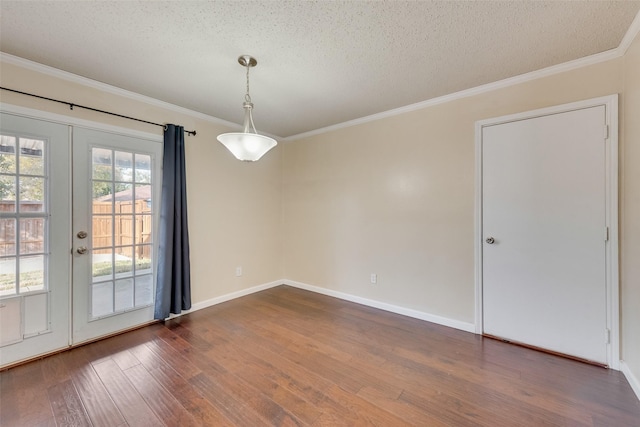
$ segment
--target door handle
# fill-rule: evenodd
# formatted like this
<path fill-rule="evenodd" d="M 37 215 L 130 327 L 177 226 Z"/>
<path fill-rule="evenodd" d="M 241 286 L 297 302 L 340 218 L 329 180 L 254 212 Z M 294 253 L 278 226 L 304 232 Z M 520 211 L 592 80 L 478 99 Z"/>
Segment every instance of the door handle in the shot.
<path fill-rule="evenodd" d="M 80 239 L 85 239 L 87 236 L 88 235 L 86 231 L 80 231 L 77 233 L 77 237 Z"/>
<path fill-rule="evenodd" d="M 87 253 L 87 247 L 81 246 L 82 247 L 78 247 L 76 251 L 77 253 L 82 255 L 83 254 Z"/>
<path fill-rule="evenodd" d="M 493 237 L 489 237 L 486 239 L 486 243 L 489 244 L 493 244 L 495 243 L 495 239 Z"/>

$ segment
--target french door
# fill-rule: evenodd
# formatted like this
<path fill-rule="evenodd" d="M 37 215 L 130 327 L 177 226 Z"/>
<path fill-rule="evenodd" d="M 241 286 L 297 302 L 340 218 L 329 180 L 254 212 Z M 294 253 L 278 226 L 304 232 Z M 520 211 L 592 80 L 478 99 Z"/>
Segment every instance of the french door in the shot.
<path fill-rule="evenodd" d="M 153 320 L 157 213 L 159 208 L 161 143 L 148 140 L 75 127 L 73 137 L 73 341 L 77 343 L 89 340 Z"/>
<path fill-rule="evenodd" d="M 69 343 L 70 301 L 70 258 L 69 254 L 71 222 L 70 203 L 70 126 L 0 113 L 0 366 L 66 347 Z"/>
<path fill-rule="evenodd" d="M 132 137 L 2 113 L 0 121 L 0 367 L 146 323 L 153 319 L 156 241 L 160 186 L 161 144 L 157 141 Z"/>

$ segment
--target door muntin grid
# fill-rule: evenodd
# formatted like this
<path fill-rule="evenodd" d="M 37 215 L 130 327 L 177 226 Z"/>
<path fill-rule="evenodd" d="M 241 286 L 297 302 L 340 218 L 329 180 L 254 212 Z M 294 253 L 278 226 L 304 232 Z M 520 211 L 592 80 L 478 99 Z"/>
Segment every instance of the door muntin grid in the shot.
<path fill-rule="evenodd" d="M 16 133 L 3 132 L 0 136 L 0 298 L 48 291 L 48 232 L 50 211 L 49 202 L 49 157 L 48 153 L 49 141 L 45 138 Z"/>
<path fill-rule="evenodd" d="M 90 320 L 94 320 L 149 306 L 153 303 L 154 265 L 153 253 L 154 207 L 152 202 L 154 193 L 153 154 L 94 146 L 91 150 L 91 269 L 89 314 Z"/>

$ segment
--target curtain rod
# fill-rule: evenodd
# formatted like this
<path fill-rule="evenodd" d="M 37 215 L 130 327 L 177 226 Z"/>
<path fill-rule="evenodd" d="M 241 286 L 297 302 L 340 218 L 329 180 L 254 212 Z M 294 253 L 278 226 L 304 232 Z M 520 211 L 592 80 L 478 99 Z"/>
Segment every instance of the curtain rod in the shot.
<path fill-rule="evenodd" d="M 110 115 L 131 120 L 166 128 L 166 125 L 144 120 L 111 112 L 64 101 L 33 94 L 16 90 L 3 87 L 0 87 L 0 89 L 16 93 L 33 97 L 54 102 L 65 104 L 69 106 L 71 110 L 75 107 Z M 196 135 L 196 131 L 191 131 L 185 130 L 184 132 L 190 135 Z"/>

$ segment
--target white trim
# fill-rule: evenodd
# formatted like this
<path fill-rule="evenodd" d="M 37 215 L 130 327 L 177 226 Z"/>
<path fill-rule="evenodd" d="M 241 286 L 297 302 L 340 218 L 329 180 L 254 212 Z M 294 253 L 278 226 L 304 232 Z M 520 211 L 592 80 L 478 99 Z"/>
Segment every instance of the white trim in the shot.
<path fill-rule="evenodd" d="M 624 55 L 636 37 L 640 32 L 640 10 L 636 15 L 622 40 L 619 45 L 617 49 L 621 50 L 620 51 L 621 55 Z"/>
<path fill-rule="evenodd" d="M 604 105 L 608 111 L 615 109 L 617 113 L 618 94 L 615 94 L 606 96 L 584 100 L 527 111 L 498 117 L 481 120 L 475 123 L 482 127 L 495 125 L 522 120 L 549 115 L 587 108 Z M 617 134 L 613 136 L 613 129 L 610 129 L 610 138 L 615 138 L 617 143 Z M 617 123 L 606 123 L 610 126 L 615 126 L 616 131 L 618 126 Z M 607 114 L 607 120 L 610 121 L 610 114 Z"/>
<path fill-rule="evenodd" d="M 282 142 L 289 142 L 325 133 L 391 117 L 460 99 L 485 93 L 545 77 L 614 59 L 623 56 L 635 38 L 640 32 L 640 12 L 638 12 L 617 48 L 602 52 L 512 77 L 467 89 L 394 109 L 290 136 L 284 138 L 269 134 L 264 134 Z M 106 92 L 189 116 L 212 123 L 222 125 L 234 129 L 240 129 L 241 125 L 202 113 L 100 82 L 68 72 L 6 53 L 0 51 L 0 61 Z"/>
<path fill-rule="evenodd" d="M 177 315 L 173 314 L 167 319 L 172 319 L 183 315 L 225 302 L 248 295 L 282 285 L 286 285 L 320 294 L 329 296 L 375 308 L 418 319 L 473 333 L 475 328 L 473 324 L 398 306 L 349 294 L 291 280 L 287 279 L 282 279 L 249 288 L 217 297 L 194 304 L 190 310 L 186 310 Z"/>
<path fill-rule="evenodd" d="M 474 324 L 444 317 L 420 311 L 365 298 L 325 288 L 285 279 L 283 283 L 290 286 L 333 297 L 386 311 L 426 321 L 472 333 L 474 332 Z"/>
<path fill-rule="evenodd" d="M 52 67 L 6 53 L 0 51 L 0 61 L 9 64 L 18 66 L 33 71 L 81 85 L 92 88 L 111 94 L 119 96 L 171 111 L 216 124 L 221 125 L 235 129 L 240 129 L 242 125 L 221 119 L 183 107 L 133 92 L 81 76 Z"/>
<path fill-rule="evenodd" d="M 619 260 L 619 187 L 618 179 L 619 171 L 619 149 L 618 145 L 619 131 L 618 106 L 619 98 L 616 94 L 608 97 L 597 98 L 605 105 L 606 122 L 609 127 L 609 133 L 605 153 L 606 161 L 605 168 L 607 197 L 605 211 L 606 222 L 609 229 L 609 239 L 606 243 L 605 249 L 607 260 L 606 270 L 608 275 L 607 280 L 607 311 L 608 317 L 607 321 L 610 332 L 610 341 L 608 350 L 609 366 L 613 369 L 620 370 L 620 331 Z"/>
<path fill-rule="evenodd" d="M 479 122 L 475 122 L 475 182 L 474 211 L 474 285 L 475 314 L 474 318 L 475 322 L 475 334 L 483 334 L 483 316 L 482 271 L 482 172 L 482 145 L 481 143 L 482 127 Z"/>
<path fill-rule="evenodd" d="M 456 100 L 481 94 L 561 73 L 615 59 L 624 55 L 640 31 L 640 12 L 638 12 L 618 47 L 602 52 L 512 77 L 467 89 L 394 109 L 329 126 L 290 136 L 282 139 L 283 142 L 289 142 L 329 132 L 375 121 L 403 114 Z"/>
<path fill-rule="evenodd" d="M 171 319 L 203 309 L 209 307 L 229 301 L 238 298 L 275 287 L 284 284 L 284 279 L 275 281 L 256 286 L 209 299 L 198 303 L 193 304 L 191 309 L 183 311 L 179 314 L 172 314 L 166 319 Z"/>
<path fill-rule="evenodd" d="M 81 119 L 70 116 L 53 113 L 41 110 L 24 107 L 0 102 L 0 111 L 8 113 L 36 119 L 60 124 L 76 126 L 105 132 L 145 139 L 157 142 L 162 142 L 164 137 L 160 134 L 156 134 L 144 132 L 122 127 L 110 125 L 98 122 Z"/>
<path fill-rule="evenodd" d="M 606 117 L 606 122 L 609 127 L 609 136 L 606 148 L 606 222 L 610 232 L 609 239 L 606 243 L 606 287 L 607 327 L 611 332 L 611 338 L 607 348 L 607 362 L 610 368 L 620 370 L 619 286 L 618 221 L 618 94 L 607 96 L 504 116 L 479 121 L 475 123 L 476 167 L 475 190 L 475 229 L 474 236 L 475 268 L 475 331 L 479 334 L 483 332 L 482 295 L 482 128 L 509 122 L 597 106 L 605 105 Z"/>
<path fill-rule="evenodd" d="M 623 54 L 617 48 L 603 52 L 516 76 L 453 93 L 379 113 L 333 125 L 283 138 L 282 142 L 289 142 L 333 131 L 379 120 L 407 113 L 464 98 L 470 97 L 519 84 L 595 64 L 618 58 Z"/>
<path fill-rule="evenodd" d="M 621 360 L 620 363 L 620 371 L 624 374 L 632 389 L 636 395 L 639 401 L 640 399 L 640 381 L 633 373 L 629 367 L 626 362 Z"/>

